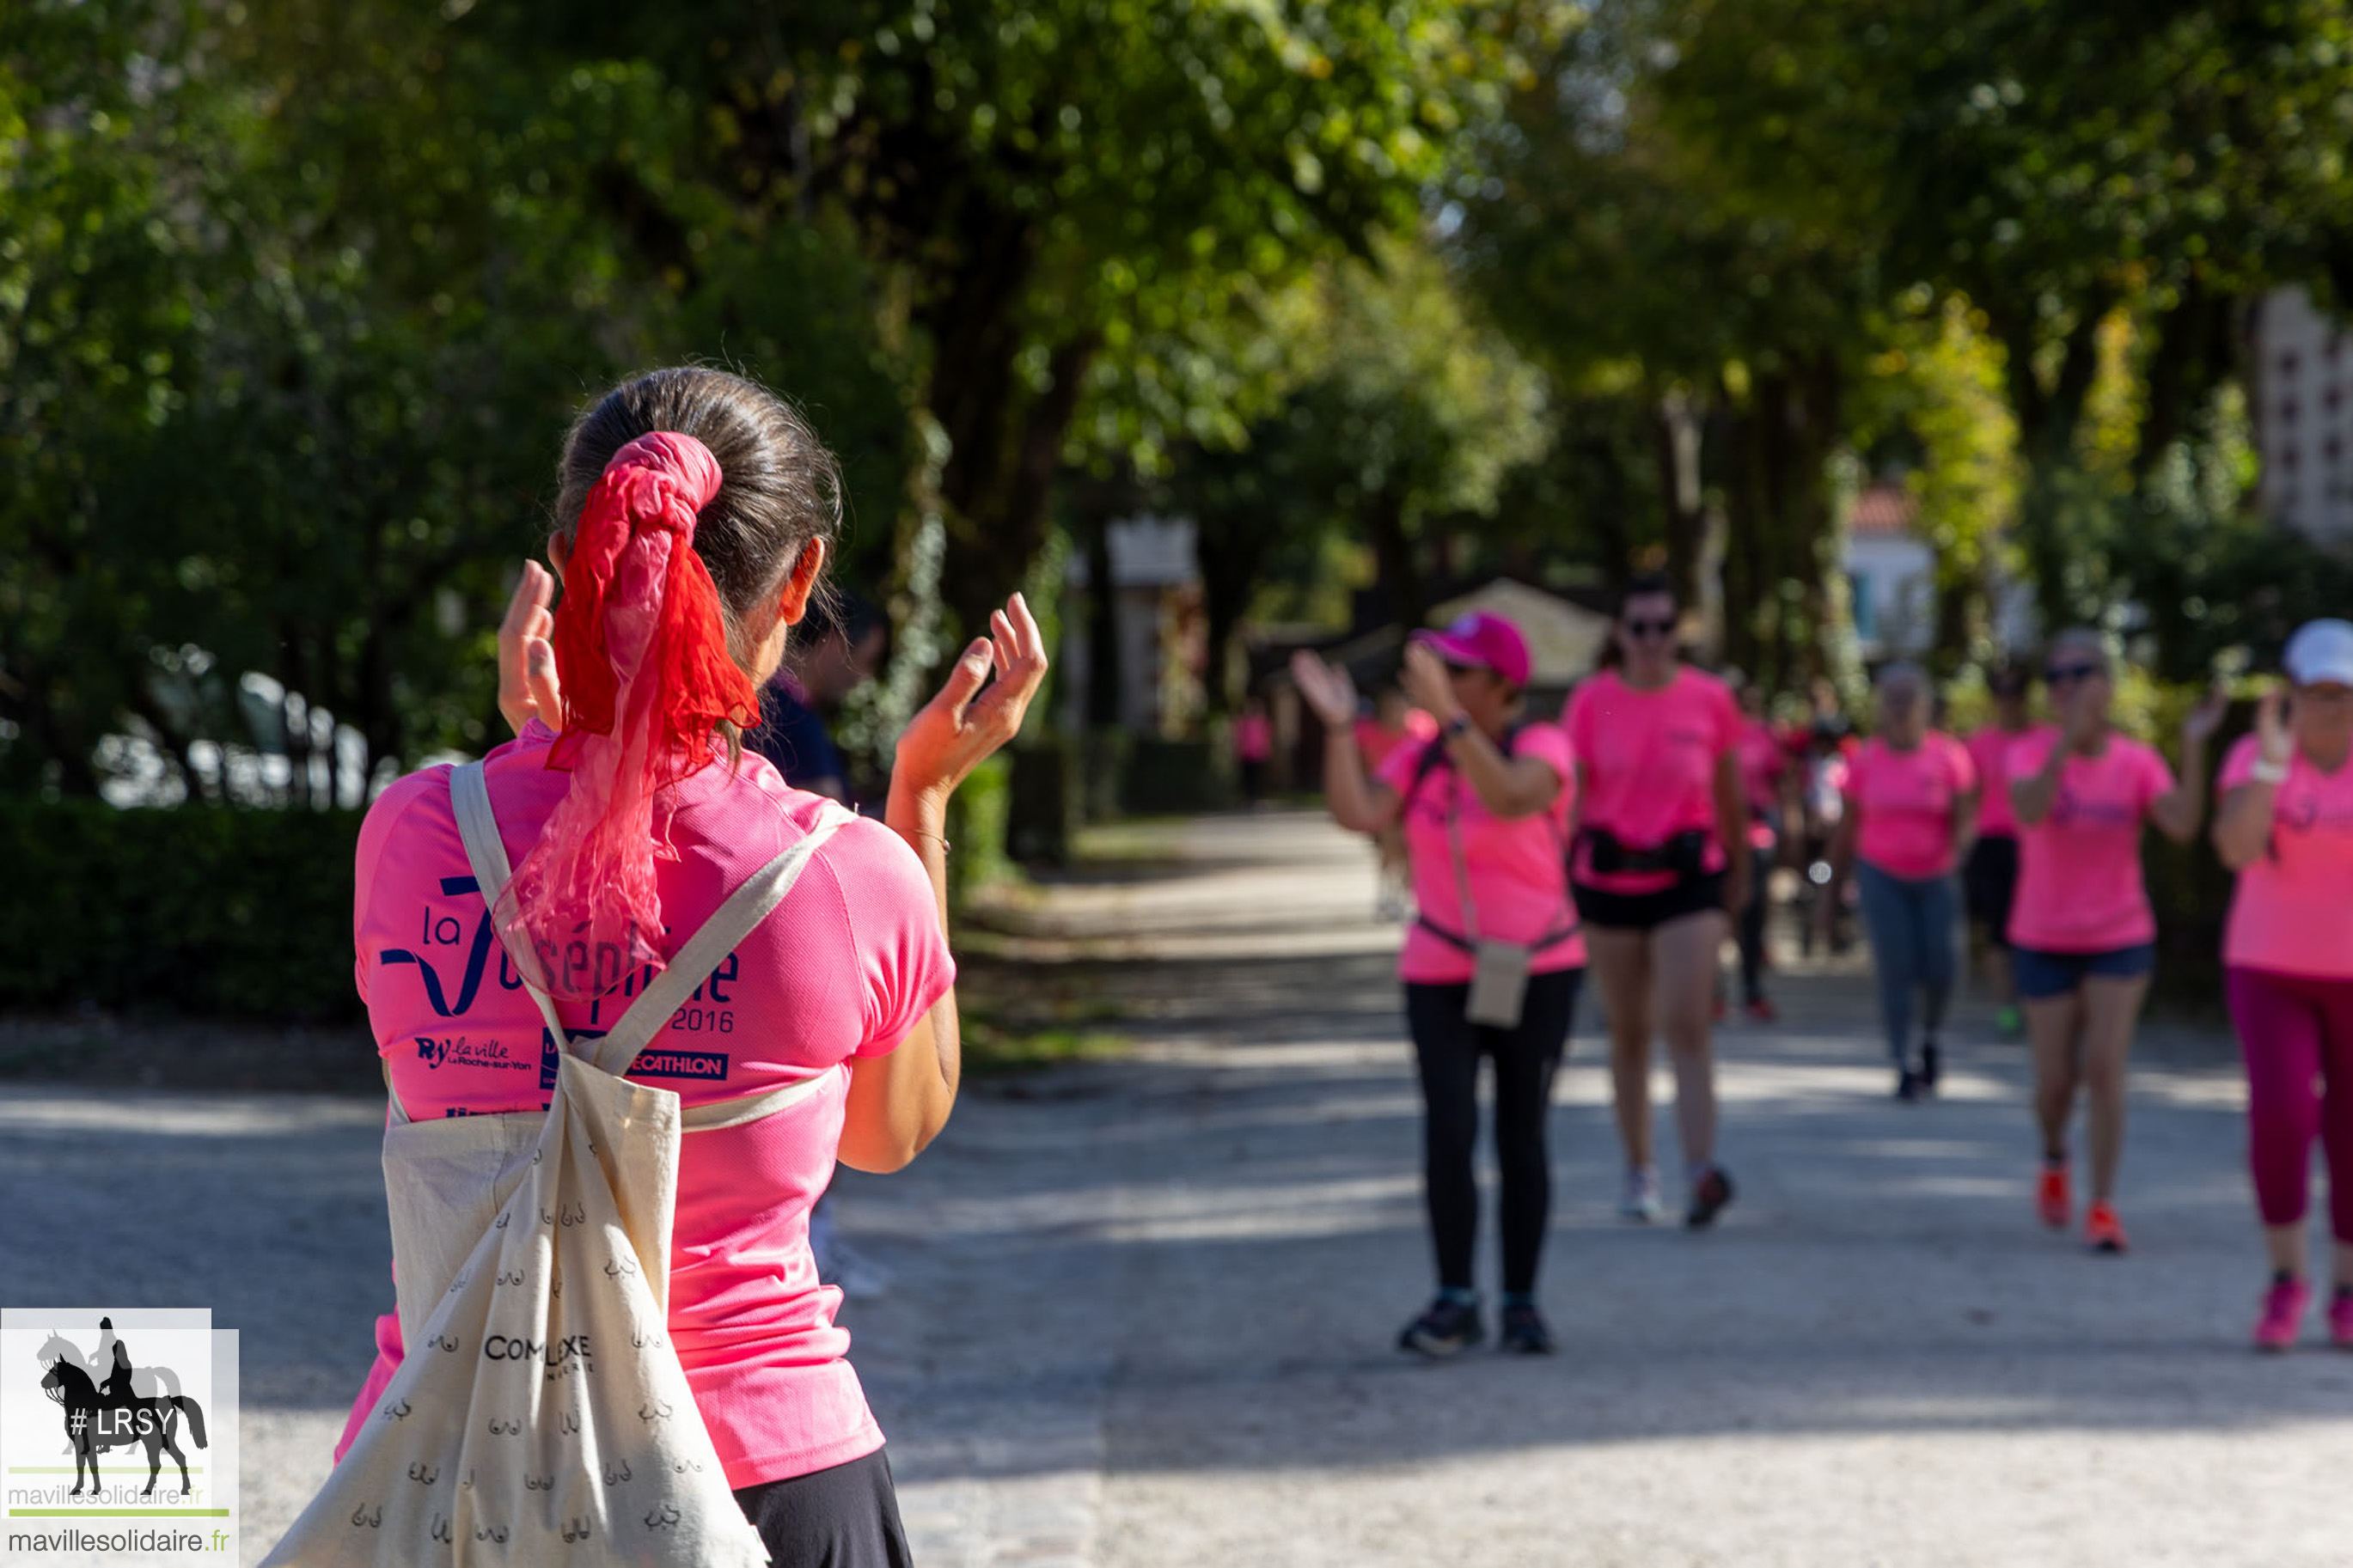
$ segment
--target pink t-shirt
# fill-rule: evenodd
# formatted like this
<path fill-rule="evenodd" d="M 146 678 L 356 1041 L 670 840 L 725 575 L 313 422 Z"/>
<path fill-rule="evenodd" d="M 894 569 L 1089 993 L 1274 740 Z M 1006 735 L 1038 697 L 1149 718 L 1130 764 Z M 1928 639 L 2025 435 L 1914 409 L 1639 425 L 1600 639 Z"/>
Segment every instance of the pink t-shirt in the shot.
<path fill-rule="evenodd" d="M 1416 902 L 1423 917 L 1456 935 L 1470 936 L 1448 832 L 1449 816 L 1459 809 L 1464 864 L 1479 937 L 1530 944 L 1567 932 L 1534 954 L 1532 973 L 1551 973 L 1583 966 L 1587 955 L 1566 884 L 1567 832 L 1576 784 L 1568 742 L 1558 726 L 1537 722 L 1523 728 L 1514 742 L 1514 756 L 1543 760 L 1559 774 L 1563 788 L 1548 811 L 1510 820 L 1494 817 L 1449 760 L 1417 779 L 1427 743 L 1396 747 L 1376 779 L 1405 797 L 1402 823 Z M 1461 984 L 1472 980 L 1476 966 L 1472 955 L 1417 922 L 1409 930 L 1399 961 L 1399 978 L 1416 984 Z"/>
<path fill-rule="evenodd" d="M 1272 748 L 1272 729 L 1270 720 L 1263 714 L 1246 713 L 1235 721 L 1234 742 L 1238 759 L 1253 763 L 1263 762 L 1271 758 Z"/>
<path fill-rule="evenodd" d="M 847 1060 L 893 1050 L 953 984 L 955 970 L 926 873 L 908 846 L 879 822 L 847 823 L 819 851 L 786 901 L 724 960 L 653 1037 L 628 1077 L 675 1091 L 689 1108 L 824 1076 L 828 1086 L 771 1118 L 682 1140 L 670 1266 L 670 1331 L 733 1489 L 806 1474 L 866 1456 L 883 1443 L 832 1320 L 840 1293 L 818 1282 L 807 1239 L 808 1212 L 833 1175 L 848 1089 Z M 457 828 L 443 768 L 402 778 L 372 806 L 359 836 L 354 921 L 357 985 L 399 1101 L 412 1119 L 541 1109 L 555 1070 L 538 1011 L 492 933 Z M 723 759 L 681 784 L 668 834 L 679 858 L 656 861 L 668 929 L 681 942 L 748 877 L 813 827 L 826 802 L 786 785 L 771 763 L 748 752 L 732 778 Z M 571 778 L 543 766 L 553 732 L 536 723 L 489 757 L 488 787 L 511 862 L 521 864 Z M 649 974 L 633 972 L 597 1002 L 557 1005 L 567 1033 L 593 1037 L 619 1016 Z M 401 1357 L 396 1314 L 378 1323 L 379 1363 L 345 1435 L 347 1443 Z"/>
<path fill-rule="evenodd" d="M 1569 746 L 1586 768 L 1580 826 L 1607 830 L 1631 850 L 1654 850 L 1682 833 L 1697 830 L 1707 836 L 1702 866 L 1710 873 L 1724 868 L 1727 858 L 1717 834 L 1715 784 L 1719 760 L 1740 746 L 1744 720 L 1727 686 L 1713 677 L 1684 666 L 1668 686 L 1652 691 L 1630 688 L 1614 669 L 1600 672 L 1578 686 L 1565 719 Z M 1572 872 L 1577 882 L 1606 891 L 1636 894 L 1662 890 L 1675 881 L 1672 871 L 1595 872 L 1589 845 L 1579 845 Z"/>
<path fill-rule="evenodd" d="M 1862 860 L 1894 877 L 1914 880 L 1947 875 L 1956 866 L 1955 811 L 1959 801 L 1977 787 L 1977 775 L 1968 752 L 1949 735 L 1932 730 L 1910 752 L 1899 752 L 1879 738 L 1866 743 L 1850 766 L 1842 792 L 1849 808 L 1860 814 L 1856 853 Z"/>
<path fill-rule="evenodd" d="M 2353 763 L 2327 774 L 2316 767 L 2298 751 L 2289 764 L 2288 777 L 2276 789 L 2267 852 L 2239 874 L 2226 931 L 2223 957 L 2226 964 L 2284 973 L 2335 979 L 2353 978 Z M 2256 736 L 2247 735 L 2233 745 L 2218 778 L 2218 795 L 2251 782 L 2260 746 Z"/>
<path fill-rule="evenodd" d="M 2013 732 L 1989 723 L 1973 731 L 1965 743 L 1978 776 L 1979 790 L 1978 834 L 1982 837 L 2014 837 L 2020 829 L 2009 788 L 2009 756 L 2011 747 L 2027 736 L 2049 732 L 2047 727 L 2031 726 Z"/>
<path fill-rule="evenodd" d="M 2039 824 L 2019 826 L 2021 868 L 2008 936 L 2016 947 L 2059 952 L 2100 952 L 2137 946 L 2155 939 L 2155 919 L 2145 890 L 2140 849 L 2142 827 L 2150 802 L 2175 787 L 2171 771 L 2155 749 L 2131 738 L 2111 733 L 2098 757 L 2070 755 L 2063 764 L 2056 798 L 2049 815 Z M 2009 776 L 2013 784 L 2037 773 L 2060 739 L 2056 730 L 2043 730 L 2019 740 L 2008 753 Z"/>
<path fill-rule="evenodd" d="M 1754 847 L 1766 848 L 1773 846 L 1782 816 L 1781 786 L 1793 763 L 1782 737 L 1768 720 L 1745 720 L 1738 749 L 1738 760 L 1745 797 L 1751 814 L 1750 842 Z"/>

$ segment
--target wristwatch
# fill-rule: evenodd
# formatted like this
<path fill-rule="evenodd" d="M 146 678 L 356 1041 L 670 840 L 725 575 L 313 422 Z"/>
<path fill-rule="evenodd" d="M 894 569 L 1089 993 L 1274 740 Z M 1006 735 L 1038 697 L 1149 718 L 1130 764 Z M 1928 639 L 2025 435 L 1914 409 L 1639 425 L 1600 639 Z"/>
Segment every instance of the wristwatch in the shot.
<path fill-rule="evenodd" d="M 1472 723 L 1467 712 L 1459 712 L 1445 721 L 1442 727 L 1444 735 L 1450 739 L 1459 738 L 1467 732 Z"/>

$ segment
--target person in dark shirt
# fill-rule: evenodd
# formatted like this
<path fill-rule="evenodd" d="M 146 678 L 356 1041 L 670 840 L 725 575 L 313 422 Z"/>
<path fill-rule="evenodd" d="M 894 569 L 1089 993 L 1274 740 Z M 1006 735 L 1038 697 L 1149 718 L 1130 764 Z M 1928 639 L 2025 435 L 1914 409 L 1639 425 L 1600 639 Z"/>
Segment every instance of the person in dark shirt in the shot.
<path fill-rule="evenodd" d="M 762 694 L 763 721 L 750 740 L 754 747 L 776 766 L 789 785 L 851 804 L 850 772 L 828 732 L 828 719 L 853 691 L 873 677 L 884 656 L 888 627 L 871 605 L 845 594 L 830 605 L 812 604 L 808 616 L 797 629 L 781 670 Z"/>
<path fill-rule="evenodd" d="M 794 630 L 780 672 L 761 693 L 762 723 L 746 740 L 776 767 L 789 785 L 855 806 L 849 766 L 828 731 L 828 721 L 849 695 L 875 675 L 886 653 L 888 626 L 881 616 L 867 602 L 845 592 L 825 605 L 813 600 L 807 616 Z M 810 1244 L 821 1279 L 838 1287 L 851 1300 L 887 1294 L 890 1273 L 839 1239 L 828 1194 L 820 1197 L 810 1215 Z"/>

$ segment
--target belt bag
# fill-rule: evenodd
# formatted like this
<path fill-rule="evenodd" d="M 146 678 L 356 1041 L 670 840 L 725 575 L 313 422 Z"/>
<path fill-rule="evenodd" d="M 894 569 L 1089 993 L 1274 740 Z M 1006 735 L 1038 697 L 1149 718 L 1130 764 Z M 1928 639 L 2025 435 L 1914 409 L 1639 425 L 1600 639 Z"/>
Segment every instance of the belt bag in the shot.
<path fill-rule="evenodd" d="M 1589 867 L 1595 873 L 1664 872 L 1689 879 L 1703 874 L 1709 834 L 1694 828 L 1676 834 L 1658 846 L 1641 847 L 1630 847 L 1606 828 L 1586 827 L 1580 835 L 1586 844 Z"/>
<path fill-rule="evenodd" d="M 669 1270 L 680 1137 L 781 1114 L 827 1087 L 831 1073 L 758 1095 L 682 1110 L 677 1094 L 621 1077 L 692 990 L 788 893 L 813 853 L 847 819 L 829 811 L 816 827 L 733 892 L 601 1038 L 568 1039 L 547 994 L 531 986 L 557 1053 L 557 1079 L 546 1111 L 411 1121 L 394 1094 L 384 1152 L 404 1346 L 403 1361 L 353 1445 L 265 1563 L 357 1568 L 560 1563 L 571 1568 L 680 1563 L 708 1568 L 765 1568 L 768 1553 L 733 1496 L 667 1328 Z M 492 907 L 511 875 L 478 762 L 451 772 L 451 800 L 480 892 Z"/>

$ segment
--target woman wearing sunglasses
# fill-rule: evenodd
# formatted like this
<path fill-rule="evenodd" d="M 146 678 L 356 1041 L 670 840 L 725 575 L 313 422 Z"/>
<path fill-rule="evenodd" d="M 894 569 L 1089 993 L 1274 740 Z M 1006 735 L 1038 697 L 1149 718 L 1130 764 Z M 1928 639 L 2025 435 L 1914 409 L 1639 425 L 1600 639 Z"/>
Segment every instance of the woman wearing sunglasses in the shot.
<path fill-rule="evenodd" d="M 2211 693 L 2184 722 L 2179 780 L 2155 749 L 2114 731 L 2108 719 L 2113 688 L 2107 655 L 2098 634 L 2078 628 L 2063 633 L 2052 644 L 2044 676 L 2057 726 L 2017 742 L 2009 757 L 2010 790 L 2020 828 L 2021 870 L 2010 925 L 2013 977 L 2023 1005 L 2035 1062 L 2037 1115 L 2045 1154 L 2037 1203 L 2044 1223 L 2063 1229 L 2073 1219 L 2067 1133 L 2079 1085 L 2087 1092 L 2092 1192 L 2084 1238 L 2094 1250 L 2120 1255 L 2128 1244 L 2112 1202 L 2125 1126 L 2125 1071 L 2135 1027 L 2155 964 L 2155 921 L 2141 874 L 2140 840 L 2145 821 L 2179 844 L 2195 837 L 2204 807 L 2204 750 L 2227 709 L 2222 693 Z"/>
<path fill-rule="evenodd" d="M 2283 1352 L 2296 1342 L 2310 1300 L 2305 1226 L 2312 1143 L 2320 1135 L 2329 1168 L 2334 1289 L 2327 1315 L 2331 1341 L 2353 1350 L 2353 623 L 2321 619 L 2301 627 L 2287 646 L 2284 664 L 2294 689 L 2263 697 L 2254 731 L 2232 747 L 2221 772 L 2214 842 L 2222 862 L 2239 874 L 2225 937 L 2226 996 L 2242 1043 L 2249 1085 L 2250 1162 L 2274 1279 L 2253 1336 L 2259 1349 Z"/>
<path fill-rule="evenodd" d="M 1747 816 L 1738 757 L 1744 721 L 1725 683 L 1681 663 L 1676 649 L 1678 595 L 1664 575 L 1645 574 L 1624 588 L 1613 634 L 1621 662 L 1579 685 L 1565 720 L 1577 771 L 1578 821 L 1569 874 L 1610 1024 L 1616 1112 L 1629 1167 L 1621 1211 L 1628 1219 L 1649 1222 L 1664 1212 L 1651 1147 L 1650 1075 L 1653 1024 L 1664 1031 L 1677 1082 L 1677 1116 L 1689 1181 L 1688 1226 L 1708 1226 L 1735 1195 L 1732 1180 L 1715 1160 L 1716 1111 L 1710 1029 L 1717 963 L 1729 911 L 1747 905 L 1751 866 L 1746 848 Z"/>
<path fill-rule="evenodd" d="M 1567 741 L 1557 725 L 1518 721 L 1532 660 L 1521 632 L 1506 618 L 1475 611 L 1441 631 L 1418 632 L 1407 651 L 1401 684 L 1412 702 L 1436 722 L 1433 739 L 1398 746 L 1369 778 L 1351 731 L 1358 700 L 1348 674 L 1303 651 L 1292 663 L 1299 690 L 1326 727 L 1324 787 L 1334 818 L 1360 834 L 1402 829 L 1419 917 L 1409 929 L 1398 965 L 1424 1096 L 1425 1192 L 1440 1289 L 1430 1306 L 1400 1332 L 1399 1348 L 1440 1359 L 1478 1344 L 1484 1338 L 1475 1282 L 1477 1085 L 1482 1057 L 1494 1062 L 1494 1141 L 1501 1177 L 1502 1349 L 1515 1353 L 1549 1353 L 1554 1343 L 1535 1300 L 1551 1187 L 1546 1134 L 1553 1080 L 1565 1047 L 1587 955 L 1567 893 L 1564 857 L 1573 773 Z"/>

